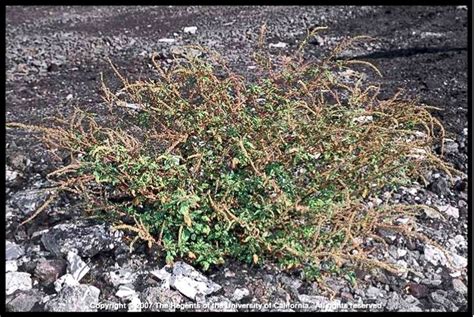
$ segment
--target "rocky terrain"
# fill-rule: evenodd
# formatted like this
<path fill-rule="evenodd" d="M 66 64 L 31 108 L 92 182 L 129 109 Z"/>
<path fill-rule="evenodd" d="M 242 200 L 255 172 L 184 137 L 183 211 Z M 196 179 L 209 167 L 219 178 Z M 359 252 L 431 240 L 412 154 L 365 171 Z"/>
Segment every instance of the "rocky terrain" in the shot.
<path fill-rule="evenodd" d="M 443 172 L 435 171 L 426 176 L 430 185 L 416 184 L 380 198 L 385 201 L 436 206 L 440 214 L 427 211 L 416 219 L 419 229 L 448 251 L 449 258 L 434 244 L 411 241 L 394 232 L 381 233 L 389 247 L 388 252 L 379 254 L 382 258 L 417 271 L 398 276 L 379 270 L 356 270 L 358 281 L 354 286 L 346 279 L 327 276 L 322 287 L 302 281 L 299 273 L 284 273 L 269 265 L 256 267 L 230 262 L 204 273 L 183 262 L 167 267 L 156 251 L 138 243 L 132 252 L 123 238 L 123 233 L 82 212 L 80 201 L 63 194 L 31 221 L 19 226 L 51 197 L 51 185 L 45 175 L 66 163 L 55 161 L 31 133 L 14 129 L 6 129 L 6 310 L 11 311 L 339 311 L 467 311 L 468 278 L 467 273 L 467 176 L 456 176 L 452 184 Z M 373 62 L 382 72 L 382 94 L 391 95 L 401 86 L 406 95 L 419 98 L 420 102 L 441 108 L 434 112 L 446 127 L 445 159 L 467 175 L 468 106 L 467 101 L 467 8 L 462 6 L 430 7 L 97 7 L 6 7 L 6 121 L 47 125 L 49 116 L 70 114 L 75 107 L 104 114 L 102 120 L 107 121 L 107 114 L 100 95 L 101 75 L 114 86 L 112 71 L 104 58 L 109 57 L 121 72 L 132 78 L 146 78 L 153 75 L 150 58 L 152 52 L 158 52 L 165 62 L 180 52 L 182 44 L 201 44 L 219 51 L 230 61 L 230 66 L 251 77 L 252 65 L 249 55 L 256 42 L 261 24 L 267 22 L 269 49 L 274 53 L 294 49 L 310 27 L 328 26 L 329 30 L 318 35 L 310 44 L 308 58 L 327 52 L 344 36 L 369 35 L 376 39 L 347 52 L 347 56 Z"/>

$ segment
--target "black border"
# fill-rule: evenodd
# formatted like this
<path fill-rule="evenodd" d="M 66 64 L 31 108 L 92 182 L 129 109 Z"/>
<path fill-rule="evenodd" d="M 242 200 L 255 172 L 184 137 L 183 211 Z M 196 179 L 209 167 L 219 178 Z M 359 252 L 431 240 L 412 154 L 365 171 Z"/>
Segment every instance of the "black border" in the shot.
<path fill-rule="evenodd" d="M 458 5 L 466 5 L 468 8 L 468 96 L 468 144 L 468 188 L 472 190 L 472 157 L 471 153 L 472 149 L 472 54 L 473 47 L 472 34 L 472 3 L 468 0 L 457 1 L 443 0 L 432 0 L 428 1 L 412 0 L 399 0 L 395 2 L 388 3 L 382 0 L 361 0 L 357 1 L 337 0 L 320 0 L 311 5 L 328 5 L 332 6 L 339 5 L 381 5 L 385 6 L 416 5 L 430 6 L 447 5 L 451 6 Z M 468 194 L 468 275 L 469 279 L 468 284 L 468 311 L 453 313 L 458 315 L 473 316 L 473 282 L 472 255 L 473 249 L 472 238 L 474 231 L 472 223 L 472 196 Z M 6 32 L 6 6 L 29 5 L 54 5 L 50 2 L 46 3 L 41 1 L 33 3 L 30 1 L 18 0 L 14 1 L 10 0 L 6 0 L 2 8 L 2 14 L 4 33 Z M 141 1 L 140 5 L 198 5 L 188 1 L 175 1 L 171 2 L 167 1 L 162 2 L 146 1 Z M 84 0 L 80 3 L 69 1 L 63 1 L 60 5 L 118 5 L 120 3 L 100 2 L 88 0 Z M 6 37 L 3 37 L 3 44 L 4 47 L 2 60 L 4 72 L 1 74 L 6 77 L 6 63 L 5 59 L 6 51 Z M 0 316 L 14 314 L 16 313 L 6 312 L 5 301 L 1 300 L 1 307 Z M 259 3 L 259 5 L 289 5 L 288 2 L 273 1 L 270 3 Z M 255 1 L 241 1 L 237 5 L 256 5 Z M 201 1 L 199 5 L 224 5 L 209 1 Z M 5 124 L 5 109 L 1 114 L 1 119 Z M 5 262 L 3 260 L 0 265 L 3 272 L 5 272 Z M 3 161 L 1 166 L 5 166 L 6 154 L 2 156 Z M 5 217 L 0 217 L 4 229 L 5 227 Z M 5 94 L 5 80 L 2 80 L 3 88 L 2 93 Z M 5 231 L 0 229 L 3 240 L 5 240 Z M 424 312 L 423 314 L 428 314 L 439 315 L 444 313 L 434 313 Z M 3 255 L 5 251 L 5 243 L 1 247 Z M 2 167 L 2 174 L 5 180 L 5 169 Z M 3 141 L 5 145 L 5 130 L 3 130 Z M 3 200 L 5 201 L 5 190 L 2 191 Z M 20 314 L 39 314 L 34 312 L 27 313 L 17 313 Z M 126 4 L 119 5 L 138 5 L 130 2 Z M 389 312 L 387 314 L 401 314 L 403 313 Z M 291 5 L 305 4 L 301 3 L 291 3 Z M 51 313 L 54 315 L 62 315 L 62 313 Z M 6 295 L 2 291 L 2 299 Z M 420 314 L 418 313 L 406 313 L 409 314 Z M 3 189 L 5 189 L 5 185 L 3 182 Z M 325 313 L 328 314 L 337 314 L 335 313 Z"/>

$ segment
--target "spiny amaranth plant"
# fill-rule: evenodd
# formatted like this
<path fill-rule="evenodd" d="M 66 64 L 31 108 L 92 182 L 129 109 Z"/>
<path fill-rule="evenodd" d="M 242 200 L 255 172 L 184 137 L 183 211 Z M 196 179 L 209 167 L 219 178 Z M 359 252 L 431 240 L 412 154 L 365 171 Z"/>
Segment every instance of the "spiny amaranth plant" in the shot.
<path fill-rule="evenodd" d="M 456 171 L 431 152 L 433 145 L 444 133 L 442 124 L 428 112 L 430 108 L 399 96 L 384 100 L 378 98 L 379 86 L 363 82 L 360 73 L 351 69 L 357 63 L 380 74 L 374 65 L 361 61 L 337 59 L 338 54 L 364 36 L 341 42 L 329 56 L 316 60 L 303 59 L 304 42 L 293 55 L 273 57 L 260 47 L 255 53 L 256 79 L 252 81 L 232 71 L 217 54 L 201 47 L 191 47 L 202 52 L 202 57 L 190 56 L 177 59 L 167 67 L 153 59 L 157 77 L 130 82 L 112 65 L 123 85 L 118 93 L 103 84 L 104 100 L 121 119 L 113 128 L 99 125 L 93 115 L 77 109 L 72 117 L 51 128 L 9 124 L 13 127 L 32 128 L 42 133 L 42 140 L 52 149 L 66 150 L 72 158 L 71 164 L 50 174 L 60 189 L 75 193 L 86 199 L 94 213 L 104 215 L 120 229 L 128 230 L 136 236 L 132 244 L 141 237 L 149 246 L 157 245 L 168 262 L 183 258 L 206 269 L 211 265 L 222 264 L 229 257 L 256 264 L 272 260 L 286 269 L 303 268 L 308 278 L 317 277 L 324 263 L 335 272 L 342 272 L 345 263 L 380 267 L 394 273 L 402 269 L 374 258 L 366 239 L 371 238 L 384 243 L 378 234 L 379 229 L 394 230 L 419 239 L 427 239 L 415 231 L 414 215 L 422 206 L 388 205 L 370 206 L 365 202 L 385 191 L 420 178 L 426 169 L 440 168 L 450 175 Z M 402 215 L 411 217 L 408 223 L 400 224 L 395 221 Z M 123 223 L 126 218 L 132 218 L 134 223 Z"/>

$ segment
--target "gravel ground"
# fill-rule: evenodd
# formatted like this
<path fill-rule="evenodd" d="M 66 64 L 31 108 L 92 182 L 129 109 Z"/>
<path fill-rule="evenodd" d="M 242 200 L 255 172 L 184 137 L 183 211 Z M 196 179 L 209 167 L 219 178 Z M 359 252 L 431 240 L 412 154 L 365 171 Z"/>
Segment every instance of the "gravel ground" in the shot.
<path fill-rule="evenodd" d="M 204 275 L 183 263 L 169 269 L 156 260 L 154 251 L 141 246 L 130 254 L 120 232 L 112 232 L 109 227 L 82 215 L 80 205 L 71 197 L 65 195 L 25 226 L 16 227 L 47 199 L 49 183 L 45 174 L 64 164 L 52 160 L 35 138 L 24 132 L 8 129 L 6 137 L 6 263 L 7 311 L 184 310 L 297 311 L 467 311 L 467 177 L 458 177 L 452 185 L 442 172 L 434 171 L 428 175 L 429 186 L 415 184 L 383 199 L 407 204 L 420 203 L 442 207 L 442 216 L 428 213 L 416 219 L 420 229 L 451 253 L 452 266 L 435 246 L 406 240 L 392 231 L 384 233 L 390 251 L 378 255 L 385 260 L 412 268 L 421 273 L 398 276 L 378 270 L 356 270 L 360 282 L 353 286 L 343 279 L 326 277 L 327 289 L 301 281 L 299 274 L 283 273 L 269 265 L 257 268 L 231 262 Z M 461 7 L 199 7 L 17 7 L 6 9 L 6 122 L 45 123 L 50 116 L 71 113 L 76 106 L 104 114 L 103 121 L 107 120 L 100 95 L 100 72 L 107 78 L 114 77 L 104 58 L 109 57 L 122 72 L 133 78 L 144 78 L 153 75 L 149 57 L 152 52 L 159 52 L 163 60 L 171 58 L 170 51 L 183 44 L 198 43 L 220 51 L 238 72 L 251 76 L 249 52 L 255 44 L 261 23 L 267 22 L 269 43 L 286 42 L 286 48 L 271 48 L 274 53 L 295 48 L 308 28 L 322 25 L 330 27 L 312 42 L 307 52 L 309 59 L 329 50 L 344 36 L 369 35 L 377 39 L 347 52 L 347 56 L 369 61 L 382 70 L 383 78 L 372 78 L 384 85 L 382 93 L 388 96 L 401 87 L 408 96 L 417 96 L 421 102 L 445 109 L 434 113 L 446 127 L 446 159 L 467 174 L 467 55 L 467 8 Z"/>

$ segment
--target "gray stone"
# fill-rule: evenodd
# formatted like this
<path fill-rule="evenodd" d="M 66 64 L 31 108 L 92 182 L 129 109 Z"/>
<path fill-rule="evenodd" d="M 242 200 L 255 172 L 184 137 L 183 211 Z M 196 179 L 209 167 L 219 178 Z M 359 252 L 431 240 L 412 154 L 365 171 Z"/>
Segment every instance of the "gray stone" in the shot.
<path fill-rule="evenodd" d="M 405 297 L 404 301 L 409 304 L 420 305 L 420 301 L 416 297 L 412 295 L 409 295 Z"/>
<path fill-rule="evenodd" d="M 128 305 L 128 312 L 141 312 L 141 309 L 142 305 L 141 301 L 138 296 L 134 296 L 136 297 L 132 297 L 129 304 Z"/>
<path fill-rule="evenodd" d="M 184 27 L 183 31 L 185 32 L 183 33 L 195 34 L 197 30 L 197 27 L 195 26 L 191 26 L 189 27 Z"/>
<path fill-rule="evenodd" d="M 135 281 L 136 277 L 136 274 L 129 270 L 123 269 L 118 269 L 116 270 L 108 273 L 107 276 L 108 281 L 114 286 L 116 287 L 120 285 L 131 284 Z"/>
<path fill-rule="evenodd" d="M 385 309 L 388 311 L 411 312 L 421 312 L 422 310 L 418 305 L 420 304 L 419 300 L 411 295 L 407 296 L 404 300 L 397 292 L 391 292 L 386 303 Z"/>
<path fill-rule="evenodd" d="M 79 285 L 71 286 L 67 286 L 62 289 L 58 296 L 52 299 L 46 303 L 45 308 L 46 311 L 55 312 L 93 312 L 97 311 L 97 306 L 98 306 L 100 290 L 94 286 L 81 284 Z"/>
<path fill-rule="evenodd" d="M 402 307 L 401 302 L 402 302 L 402 298 L 400 296 L 397 292 L 391 292 L 390 296 L 389 297 L 385 308 L 389 311 L 395 311 L 399 310 Z"/>
<path fill-rule="evenodd" d="M 31 276 L 29 273 L 21 272 L 7 272 L 5 276 L 6 294 L 9 295 L 14 293 L 15 291 L 20 290 L 28 290 L 32 288 L 32 281 Z"/>
<path fill-rule="evenodd" d="M 23 247 L 20 246 L 15 243 L 6 240 L 5 251 L 5 260 L 13 260 L 17 259 L 25 254 Z"/>
<path fill-rule="evenodd" d="M 28 215 L 32 213 L 38 209 L 47 199 L 51 195 L 51 190 L 39 189 L 29 189 L 18 192 L 12 198 L 12 202 L 15 207 L 22 211 L 23 215 Z"/>
<path fill-rule="evenodd" d="M 37 263 L 35 268 L 34 275 L 41 281 L 42 281 L 44 285 L 49 285 L 55 282 L 58 278 L 66 273 L 66 269 L 67 265 L 65 261 L 61 259 L 50 260 L 42 259 Z"/>
<path fill-rule="evenodd" d="M 449 193 L 449 186 L 447 182 L 444 178 L 440 177 L 432 182 L 430 186 L 432 191 L 437 194 L 441 195 L 445 195 Z"/>
<path fill-rule="evenodd" d="M 170 49 L 170 53 L 178 57 L 190 58 L 191 59 L 198 57 L 202 55 L 202 52 L 199 50 L 191 48 L 175 46 Z"/>
<path fill-rule="evenodd" d="M 430 294 L 430 298 L 435 302 L 442 304 L 445 302 L 446 298 L 447 292 L 443 290 L 436 290 L 436 291 Z"/>
<path fill-rule="evenodd" d="M 10 297 L 6 301 L 6 311 L 17 312 L 26 312 L 31 311 L 35 304 L 40 302 L 42 295 L 36 290 L 32 289 L 27 291 L 19 291 Z"/>
<path fill-rule="evenodd" d="M 14 260 L 9 260 L 11 261 L 6 261 L 5 267 L 5 271 L 8 272 L 16 272 L 18 270 L 18 266 L 16 261 Z"/>
<path fill-rule="evenodd" d="M 67 256 L 68 266 L 68 273 L 69 273 L 73 276 L 76 281 L 80 282 L 81 279 L 88 273 L 90 269 L 84 261 L 75 253 L 71 251 L 69 251 Z"/>
<path fill-rule="evenodd" d="M 84 258 L 90 258 L 98 254 L 103 251 L 109 251 L 114 249 L 120 242 L 121 232 L 112 232 L 111 229 L 103 224 L 99 225 L 88 225 L 85 223 L 74 224 L 74 223 L 58 224 L 42 235 L 41 240 L 46 249 L 58 257 L 66 257 L 69 251 L 74 249 L 78 251 L 78 255 Z"/>
<path fill-rule="evenodd" d="M 140 296 L 142 301 L 143 305 L 147 311 L 153 311 L 172 312 L 176 310 L 176 306 L 183 302 L 183 297 L 179 292 L 168 289 L 161 287 L 149 287 L 142 292 Z"/>
<path fill-rule="evenodd" d="M 423 208 L 423 210 L 425 214 L 428 218 L 435 219 L 440 219 L 444 218 L 441 213 L 437 211 L 432 208 Z"/>
<path fill-rule="evenodd" d="M 169 289 L 170 281 L 172 275 L 168 270 L 169 268 L 170 267 L 166 266 L 159 270 L 150 271 L 151 274 L 156 277 L 164 283 Z"/>
<path fill-rule="evenodd" d="M 118 290 L 115 295 L 116 296 L 120 298 L 128 300 L 136 296 L 137 294 L 135 290 L 130 287 L 126 285 L 120 285 Z"/>
<path fill-rule="evenodd" d="M 438 286 L 442 284 L 442 280 L 440 279 L 426 278 L 428 279 L 422 279 L 421 282 L 422 284 L 434 286 Z"/>
<path fill-rule="evenodd" d="M 379 299 L 377 298 L 382 297 L 381 294 L 382 296 L 381 290 L 375 287 L 370 286 L 366 291 L 367 297 L 373 299 Z"/>
<path fill-rule="evenodd" d="M 323 296 L 316 296 L 302 294 L 298 296 L 298 300 L 302 303 L 307 304 L 310 306 L 308 310 L 310 311 L 314 311 L 314 310 L 326 312 L 333 311 L 337 310 L 337 307 L 341 304 L 340 300 L 333 300 L 331 301 L 327 298 Z"/>
<path fill-rule="evenodd" d="M 19 172 L 10 170 L 7 165 L 5 173 L 5 177 L 6 183 L 8 185 L 10 185 L 14 184 L 20 174 Z"/>
<path fill-rule="evenodd" d="M 353 119 L 352 121 L 356 123 L 363 124 L 368 123 L 373 121 L 373 116 L 369 116 L 371 115 L 367 116 L 360 116 Z"/>
<path fill-rule="evenodd" d="M 447 260 L 446 257 L 442 251 L 435 247 L 431 245 L 427 244 L 424 248 L 424 256 L 426 260 L 434 265 L 439 265 L 437 264 L 445 265 Z"/>
<path fill-rule="evenodd" d="M 467 242 L 464 236 L 461 235 L 457 235 L 453 238 L 448 240 L 452 250 L 458 249 L 463 250 L 467 248 Z"/>
<path fill-rule="evenodd" d="M 457 307 L 452 301 L 447 298 L 448 294 L 448 292 L 443 290 L 437 290 L 433 292 L 430 295 L 431 300 L 435 303 L 438 303 L 444 307 L 448 311 L 454 311 L 458 308 Z"/>
<path fill-rule="evenodd" d="M 162 43 L 173 43 L 177 41 L 175 39 L 167 38 L 162 38 L 157 40 L 159 41 L 157 42 Z"/>
<path fill-rule="evenodd" d="M 236 312 L 237 310 L 236 305 L 232 305 L 234 304 L 228 299 L 222 296 L 211 296 L 213 297 L 209 297 L 205 304 L 208 305 L 208 311 L 213 312 Z M 204 309 L 200 309 L 201 312 Z"/>
<path fill-rule="evenodd" d="M 467 287 L 461 280 L 457 279 L 453 279 L 452 281 L 453 289 L 457 292 L 463 295 L 465 295 L 468 293 L 468 289 Z"/>
<path fill-rule="evenodd" d="M 397 311 L 400 312 L 422 312 L 423 310 L 419 307 L 415 305 L 407 305 L 402 307 Z"/>
<path fill-rule="evenodd" d="M 437 206 L 438 210 L 439 210 L 448 216 L 450 216 L 456 219 L 460 218 L 459 217 L 459 209 L 450 205 L 445 205 L 447 206 Z"/>
<path fill-rule="evenodd" d="M 283 276 L 280 276 L 280 281 L 285 285 L 291 288 L 292 289 L 297 290 L 300 286 L 301 288 L 302 283 L 301 281 L 297 279 L 291 278 L 285 275 L 281 275 Z M 328 283 L 328 281 L 325 282 Z"/>
<path fill-rule="evenodd" d="M 280 42 L 276 43 L 270 43 L 269 46 L 271 48 L 283 48 L 287 47 L 288 44 L 283 42 Z"/>
<path fill-rule="evenodd" d="M 445 139 L 444 150 L 446 154 L 448 154 L 457 153 L 458 151 L 459 145 L 453 140 L 449 139 Z"/>
<path fill-rule="evenodd" d="M 397 249 L 397 254 L 398 258 L 404 257 L 408 252 L 406 249 L 402 249 L 401 248 Z"/>
<path fill-rule="evenodd" d="M 189 298 L 195 300 L 197 294 L 208 295 L 221 289 L 221 286 L 211 281 L 206 277 L 197 271 L 191 266 L 183 262 L 176 262 L 173 268 L 173 273 L 170 279 L 170 286 L 177 290 L 184 295 Z"/>
<path fill-rule="evenodd" d="M 239 301 L 243 299 L 245 297 L 249 296 L 250 294 L 249 290 L 245 288 L 236 288 L 233 293 L 232 298 L 235 301 Z"/>
<path fill-rule="evenodd" d="M 461 269 L 467 267 L 468 262 L 466 258 L 457 254 L 453 253 L 451 253 L 451 260 L 454 269 Z"/>
<path fill-rule="evenodd" d="M 26 156 L 22 154 L 18 153 L 14 153 L 14 155 L 11 155 L 9 158 L 9 164 L 15 169 L 20 171 L 24 171 L 27 165 L 28 160 Z"/>
<path fill-rule="evenodd" d="M 81 284 L 69 273 L 62 276 L 54 282 L 55 291 L 59 293 L 64 287 L 69 286 L 76 286 Z"/>

